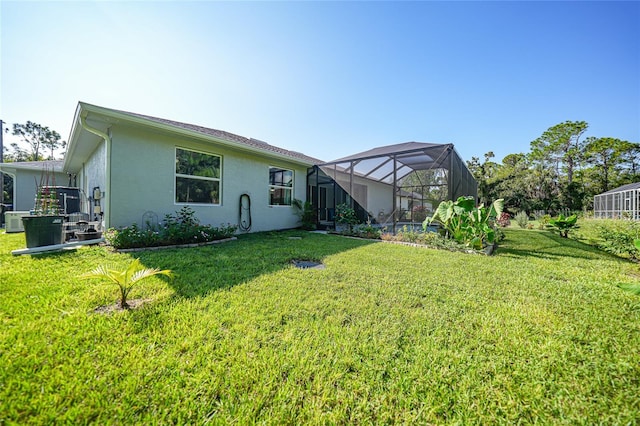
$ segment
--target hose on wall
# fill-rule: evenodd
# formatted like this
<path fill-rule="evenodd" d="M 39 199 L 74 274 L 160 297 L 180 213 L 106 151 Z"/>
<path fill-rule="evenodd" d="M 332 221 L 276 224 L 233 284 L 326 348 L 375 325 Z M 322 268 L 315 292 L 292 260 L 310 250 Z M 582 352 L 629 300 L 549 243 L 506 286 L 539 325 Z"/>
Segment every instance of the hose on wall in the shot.
<path fill-rule="evenodd" d="M 251 228 L 252 224 L 251 213 L 251 200 L 249 195 L 245 193 L 240 196 L 239 205 L 239 219 L 238 224 L 240 231 L 245 232 L 249 232 Z"/>

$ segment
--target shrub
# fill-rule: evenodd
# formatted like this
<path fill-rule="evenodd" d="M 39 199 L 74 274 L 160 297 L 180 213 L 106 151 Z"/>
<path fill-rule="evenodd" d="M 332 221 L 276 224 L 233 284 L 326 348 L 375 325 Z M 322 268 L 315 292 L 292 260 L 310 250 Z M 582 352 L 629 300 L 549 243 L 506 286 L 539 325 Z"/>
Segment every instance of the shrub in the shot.
<path fill-rule="evenodd" d="M 598 236 L 601 240 L 597 243 L 599 248 L 609 253 L 619 256 L 627 257 L 633 259 L 640 259 L 640 249 L 635 245 L 635 241 L 638 237 L 639 232 L 638 225 L 634 222 L 621 222 L 620 224 L 608 225 L 609 226 L 602 225 L 598 227 Z"/>
<path fill-rule="evenodd" d="M 515 220 L 519 227 L 522 228 L 526 228 L 528 224 L 529 219 L 527 214 L 525 211 L 521 211 L 515 215 Z"/>
<path fill-rule="evenodd" d="M 370 221 L 362 225 L 358 225 L 353 228 L 352 235 L 362 238 L 375 239 L 380 239 L 382 233 L 380 229 L 372 226 Z"/>
<path fill-rule="evenodd" d="M 545 229 L 548 227 L 547 226 L 551 220 L 551 216 L 548 214 L 542 214 L 544 215 L 540 215 L 536 216 L 539 223 L 539 229 Z"/>
<path fill-rule="evenodd" d="M 496 222 L 501 227 L 509 227 L 511 223 L 511 218 L 510 214 L 506 212 L 502 212 L 498 218 Z"/>
<path fill-rule="evenodd" d="M 383 241 L 391 241 L 412 243 L 422 245 L 431 248 L 463 252 L 467 253 L 472 252 L 466 244 L 459 243 L 436 232 L 428 231 L 424 232 L 405 225 L 394 234 L 383 232 L 380 237 Z"/>
<path fill-rule="evenodd" d="M 564 238 L 568 238 L 568 234 L 570 230 L 578 228 L 577 221 L 577 215 L 574 214 L 570 216 L 566 217 L 561 214 L 558 217 L 550 220 L 547 226 L 551 229 L 559 232 L 560 236 Z"/>
<path fill-rule="evenodd" d="M 350 233 L 354 224 L 358 224 L 359 222 L 356 215 L 355 210 L 345 203 L 336 206 L 336 222 L 340 224 L 347 225 Z"/>
<path fill-rule="evenodd" d="M 396 235 L 399 241 L 414 243 L 419 243 L 423 240 L 424 232 L 420 232 L 416 230 L 412 227 L 407 227 L 406 225 L 396 232 Z"/>
<path fill-rule="evenodd" d="M 234 235 L 237 229 L 237 225 L 228 224 L 215 227 L 208 225 L 201 225 L 195 216 L 195 212 L 189 207 L 185 206 L 174 214 L 167 214 L 162 224 L 158 227 L 141 230 L 136 224 L 120 229 L 109 229 L 105 236 L 107 242 L 115 248 L 120 249 L 174 245 L 209 242 L 230 237 Z"/>
<path fill-rule="evenodd" d="M 309 201 L 304 202 L 298 199 L 293 199 L 292 205 L 296 210 L 297 215 L 300 217 L 302 229 L 309 230 L 315 230 L 317 221 L 316 212 L 312 205 Z"/>
<path fill-rule="evenodd" d="M 162 238 L 158 230 L 151 229 L 141 230 L 135 223 L 130 226 L 119 229 L 110 228 L 105 234 L 105 238 L 107 243 L 118 249 L 123 249 L 141 247 L 150 247 L 162 245 Z"/>
<path fill-rule="evenodd" d="M 427 218 L 428 214 L 426 207 L 418 205 L 419 206 L 414 206 L 412 209 L 412 220 L 415 222 L 419 222 L 421 223 Z"/>

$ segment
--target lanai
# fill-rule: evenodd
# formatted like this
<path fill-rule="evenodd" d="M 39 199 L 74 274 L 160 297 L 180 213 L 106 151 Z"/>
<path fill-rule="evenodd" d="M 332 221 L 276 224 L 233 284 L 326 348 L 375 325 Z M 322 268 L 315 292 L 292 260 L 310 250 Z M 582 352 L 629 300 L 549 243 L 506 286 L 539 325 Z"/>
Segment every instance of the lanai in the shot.
<path fill-rule="evenodd" d="M 341 204 L 346 204 L 354 208 L 360 220 L 367 221 L 389 227 L 394 231 L 399 224 L 412 224 L 421 223 L 425 216 L 431 214 L 440 201 L 465 196 L 477 197 L 477 183 L 452 144 L 444 144 L 409 142 L 377 148 L 312 167 L 308 174 L 308 199 L 317 211 L 319 227 L 335 227 L 335 208 Z"/>

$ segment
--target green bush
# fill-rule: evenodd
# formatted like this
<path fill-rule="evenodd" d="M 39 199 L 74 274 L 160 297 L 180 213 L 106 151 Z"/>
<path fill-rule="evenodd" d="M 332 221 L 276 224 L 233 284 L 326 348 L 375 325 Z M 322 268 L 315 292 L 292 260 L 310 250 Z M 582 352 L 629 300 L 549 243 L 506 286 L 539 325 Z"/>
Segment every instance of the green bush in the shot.
<path fill-rule="evenodd" d="M 382 233 L 380 229 L 371 225 L 371 222 L 360 225 L 354 226 L 352 233 L 353 235 L 361 238 L 376 239 L 380 239 Z"/>
<path fill-rule="evenodd" d="M 549 223 L 551 219 L 551 215 L 547 214 L 540 214 L 540 211 L 533 215 L 538 222 L 538 228 L 542 230 L 547 228 L 547 226 Z"/>
<path fill-rule="evenodd" d="M 122 249 L 200 243 L 215 241 L 233 236 L 237 229 L 237 225 L 228 224 L 215 227 L 208 225 L 201 225 L 195 216 L 195 212 L 189 207 L 185 206 L 174 214 L 167 214 L 163 222 L 160 226 L 142 230 L 135 224 L 119 229 L 110 228 L 105 236 L 108 243 L 117 249 Z"/>
<path fill-rule="evenodd" d="M 348 226 L 348 232 L 352 232 L 353 225 L 360 223 L 356 215 L 355 210 L 345 203 L 336 206 L 336 222 L 340 224 Z"/>
<path fill-rule="evenodd" d="M 576 214 L 566 217 L 561 214 L 556 218 L 552 219 L 548 221 L 547 227 L 552 230 L 559 232 L 559 235 L 564 238 L 568 238 L 569 231 L 578 228 L 577 221 L 577 216 Z"/>
<path fill-rule="evenodd" d="M 446 237 L 437 232 L 429 231 L 421 231 L 405 225 L 394 234 L 390 233 L 382 233 L 380 238 L 385 241 L 390 241 L 403 242 L 423 245 L 430 248 L 460 252 L 471 253 L 469 252 L 482 253 L 481 251 L 471 250 L 467 245 Z"/>
<path fill-rule="evenodd" d="M 297 215 L 300 217 L 302 229 L 309 230 L 316 230 L 317 216 L 316 211 L 311 203 L 307 201 L 303 202 L 304 201 L 297 199 L 293 199 L 292 205 L 296 210 Z"/>
<path fill-rule="evenodd" d="M 634 244 L 634 240 L 638 238 L 640 230 L 635 222 L 620 221 L 619 223 L 609 223 L 601 225 L 597 227 L 599 241 L 597 244 L 599 248 L 607 252 L 618 256 L 627 257 L 633 259 L 640 259 L 640 249 Z"/>

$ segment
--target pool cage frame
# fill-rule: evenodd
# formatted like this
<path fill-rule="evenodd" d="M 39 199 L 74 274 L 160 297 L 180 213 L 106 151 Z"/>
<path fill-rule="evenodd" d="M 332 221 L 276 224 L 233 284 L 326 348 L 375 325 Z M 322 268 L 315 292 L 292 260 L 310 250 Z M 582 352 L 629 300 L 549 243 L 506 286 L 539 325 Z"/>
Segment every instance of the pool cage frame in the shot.
<path fill-rule="evenodd" d="M 594 196 L 594 218 L 603 219 L 623 219 L 640 220 L 640 182 L 624 185 L 598 195 Z"/>
<path fill-rule="evenodd" d="M 380 227 L 384 227 L 395 233 L 399 226 L 420 226 L 426 217 L 430 217 L 441 201 L 454 200 L 461 196 L 473 196 L 477 201 L 477 182 L 452 144 L 441 144 L 412 142 L 381 147 L 312 167 L 307 172 L 307 198 L 316 213 L 318 229 L 336 229 L 335 208 L 342 203 L 354 209 L 359 220 Z"/>

